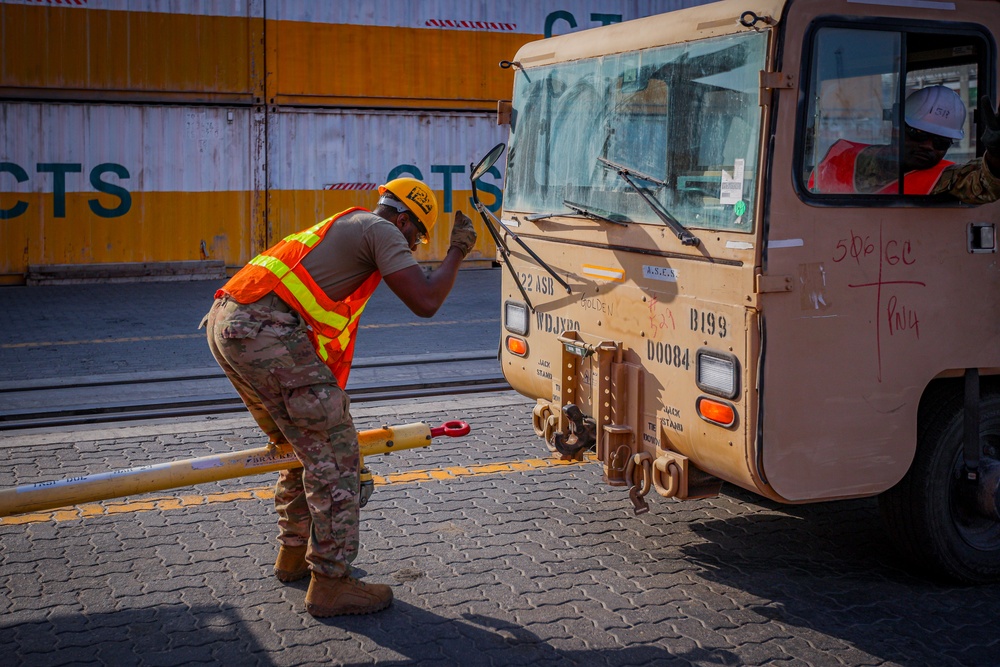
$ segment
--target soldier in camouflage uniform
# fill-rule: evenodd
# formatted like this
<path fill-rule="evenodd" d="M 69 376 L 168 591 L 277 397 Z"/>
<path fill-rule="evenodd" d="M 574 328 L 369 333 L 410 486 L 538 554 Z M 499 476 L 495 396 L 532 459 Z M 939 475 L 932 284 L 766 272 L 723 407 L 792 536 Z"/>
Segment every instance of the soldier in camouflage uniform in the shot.
<path fill-rule="evenodd" d="M 396 179 L 381 187 L 379 206 L 372 212 L 354 208 L 283 240 L 253 260 L 220 290 L 206 320 L 210 350 L 273 445 L 290 444 L 303 468 L 281 472 L 275 489 L 275 505 L 279 518 L 279 551 L 274 570 L 280 581 L 293 581 L 312 574 L 305 607 L 314 616 L 367 613 L 389 606 L 393 597 L 389 586 L 364 583 L 350 576 L 359 541 L 359 450 L 345 387 L 359 316 L 380 278 L 417 316 L 430 317 L 440 307 L 454 284 L 460 264 L 475 244 L 476 234 L 468 217 L 457 211 L 448 252 L 440 266 L 426 276 L 411 254 L 419 242 L 425 242 L 438 214 L 436 198 L 426 185 L 414 179 Z"/>
<path fill-rule="evenodd" d="M 356 495 L 359 487 L 359 458 L 356 432 L 349 411 L 349 400 L 329 368 L 319 360 L 302 322 L 280 299 L 272 295 L 247 306 L 226 295 L 216 300 L 208 316 L 209 347 L 254 418 L 274 446 L 293 442 L 294 451 L 304 467 L 280 472 L 275 491 L 275 504 L 279 517 L 279 543 L 303 553 L 312 537 L 318 554 L 332 554 L 342 549 L 342 557 L 317 560 L 317 570 L 333 578 L 349 574 L 349 564 L 357 554 L 359 533 Z M 317 489 L 314 511 L 329 521 L 313 522 L 302 484 L 303 474 L 315 475 L 318 480 L 337 480 L 333 489 Z M 302 566 L 286 572 L 279 567 L 277 575 L 282 580 L 294 580 L 306 574 L 304 559 Z M 310 535 L 318 527 L 321 532 Z"/>

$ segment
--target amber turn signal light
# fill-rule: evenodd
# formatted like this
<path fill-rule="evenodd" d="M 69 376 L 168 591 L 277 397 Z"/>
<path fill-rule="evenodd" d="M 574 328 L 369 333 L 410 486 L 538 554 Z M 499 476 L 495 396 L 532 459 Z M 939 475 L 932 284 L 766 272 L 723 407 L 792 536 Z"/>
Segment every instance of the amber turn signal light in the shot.
<path fill-rule="evenodd" d="M 506 339 L 506 348 L 510 353 L 520 357 L 526 356 L 528 348 L 526 340 L 513 336 L 508 336 Z"/>
<path fill-rule="evenodd" d="M 736 414 L 735 407 L 731 404 L 702 396 L 697 399 L 696 404 L 696 411 L 701 418 L 709 422 L 725 427 L 730 427 L 736 422 Z"/>

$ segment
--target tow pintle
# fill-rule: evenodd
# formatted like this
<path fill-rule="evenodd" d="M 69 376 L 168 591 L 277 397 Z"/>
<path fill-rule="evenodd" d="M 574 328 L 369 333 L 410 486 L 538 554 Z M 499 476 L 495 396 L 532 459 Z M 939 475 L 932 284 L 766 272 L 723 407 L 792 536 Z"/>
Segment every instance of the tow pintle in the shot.
<path fill-rule="evenodd" d="M 562 460 L 582 460 L 584 451 L 594 446 L 596 442 L 596 421 L 592 418 L 585 416 L 581 410 L 574 404 L 568 404 L 562 410 L 568 419 L 567 434 L 557 430 L 553 435 L 553 446 L 561 455 Z"/>

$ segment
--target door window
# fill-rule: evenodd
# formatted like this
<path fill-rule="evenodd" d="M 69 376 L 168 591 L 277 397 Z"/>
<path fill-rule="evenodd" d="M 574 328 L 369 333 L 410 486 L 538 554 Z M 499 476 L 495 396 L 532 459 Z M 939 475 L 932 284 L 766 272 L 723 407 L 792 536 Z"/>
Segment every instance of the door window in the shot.
<path fill-rule="evenodd" d="M 828 24 L 813 30 L 809 38 L 809 69 L 797 171 L 800 189 L 810 199 L 850 203 L 888 201 L 939 194 L 935 189 L 944 170 L 954 164 L 961 165 L 977 156 L 976 129 L 972 119 L 981 93 L 980 81 L 987 81 L 988 42 L 972 29 L 943 35 L 941 30 L 859 28 Z"/>

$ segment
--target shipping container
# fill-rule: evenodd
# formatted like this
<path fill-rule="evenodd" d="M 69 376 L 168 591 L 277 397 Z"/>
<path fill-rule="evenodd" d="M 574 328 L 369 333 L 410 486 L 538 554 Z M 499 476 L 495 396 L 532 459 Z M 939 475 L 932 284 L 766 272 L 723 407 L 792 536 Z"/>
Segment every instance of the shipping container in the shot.
<path fill-rule="evenodd" d="M 324 110 L 287 108 L 271 115 L 268 128 L 269 137 L 267 158 L 269 238 L 278 239 L 352 205 L 373 209 L 378 199 L 377 185 L 404 175 L 424 180 L 436 193 L 442 212 L 429 244 L 417 250 L 419 261 L 437 261 L 447 253 L 453 212 L 460 209 L 473 218 L 480 239 L 468 259 L 492 262 L 496 249 L 470 203 L 470 167 L 488 148 L 506 139 L 507 127 L 497 126 L 495 113 L 390 111 Z M 481 199 L 497 213 L 501 205 L 502 163 L 480 181 Z"/>
<path fill-rule="evenodd" d="M 501 141 L 505 133 L 491 113 L 284 109 L 270 115 L 266 155 L 257 140 L 263 124 L 246 108 L 143 105 L 47 104 L 0 103 L 0 117 L 5 127 L 19 127 L 22 131 L 2 134 L 0 172 L 5 180 L 5 192 L 0 198 L 0 272 L 8 283 L 19 282 L 29 265 L 222 260 L 232 271 L 246 263 L 260 247 L 350 206 L 375 207 L 378 185 L 398 176 L 420 177 L 435 190 L 442 208 L 441 226 L 429 244 L 418 249 L 418 260 L 433 261 L 447 253 L 451 214 L 460 209 L 471 215 L 469 166 L 486 148 Z M 499 166 L 482 180 L 483 201 L 495 210 L 499 209 L 502 174 Z M 480 239 L 469 259 L 491 262 L 494 250 L 485 230 L 479 229 Z"/>
<path fill-rule="evenodd" d="M 430 244 L 417 251 L 421 262 L 439 261 L 447 251 L 451 212 L 461 209 L 469 213 L 468 165 L 505 136 L 496 123 L 497 100 L 508 97 L 515 70 L 498 66 L 531 40 L 700 3 L 687 0 L 584 0 L 490 3 L 475 0 L 319 2 L 308 0 L 0 0 L 0 285 L 25 282 L 29 266 L 223 261 L 230 273 L 286 233 L 352 205 L 375 206 L 378 184 L 401 174 L 424 179 L 437 192 L 447 217 Z M 482 181 L 482 197 L 494 211 L 501 207 L 502 164 Z M 489 264 L 496 253 L 492 241 L 482 229 L 471 261 Z"/>
<path fill-rule="evenodd" d="M 249 257 L 255 216 L 253 194 L 264 161 L 252 151 L 250 110 L 244 108 L 77 104 L 7 103 L 0 104 L 0 120 L 6 129 L 0 138 L 0 178 L 4 178 L 0 204 L 0 272 L 7 282 L 18 282 L 29 264 L 76 264 L 221 259 L 233 264 Z"/>
<path fill-rule="evenodd" d="M 355 2 L 317 2 L 313 0 L 192 0 L 177 2 L 167 0 L 0 0 L 0 80 L 7 99 L 134 100 L 237 103 L 306 104 L 326 106 L 490 109 L 510 92 L 511 74 L 498 68 L 499 61 L 510 59 L 520 46 L 530 40 L 700 4 L 691 0 L 564 0 L 557 2 L 454 0 L 359 0 Z"/>
<path fill-rule="evenodd" d="M 262 103 L 264 73 L 262 0 L 189 0 L 181 3 L 162 0 L 65 0 L 58 2 L 31 0 L 0 0 L 0 94 L 6 99 L 49 99 L 106 102 L 112 100 L 175 102 Z"/>
<path fill-rule="evenodd" d="M 556 2 L 449 0 L 369 0 L 361 2 L 314 2 L 307 0 L 267 3 L 267 36 L 268 70 L 274 77 L 267 99 L 280 104 L 306 104 L 463 109 L 493 109 L 498 99 L 508 98 L 512 83 L 510 72 L 499 69 L 499 62 L 512 59 L 520 45 L 536 39 L 663 12 L 700 3 L 680 0 L 563 0 Z"/>

